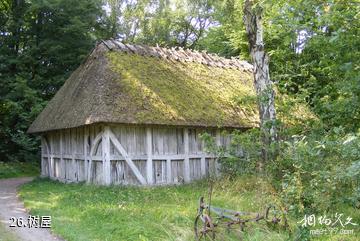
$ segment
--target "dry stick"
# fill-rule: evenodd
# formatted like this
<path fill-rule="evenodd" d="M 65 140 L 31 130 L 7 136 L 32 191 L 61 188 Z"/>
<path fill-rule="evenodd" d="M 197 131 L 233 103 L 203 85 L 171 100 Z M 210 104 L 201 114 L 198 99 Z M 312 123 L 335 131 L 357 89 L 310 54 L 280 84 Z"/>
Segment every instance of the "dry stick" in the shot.
<path fill-rule="evenodd" d="M 211 177 L 211 173 L 210 172 L 209 181 L 209 187 L 208 191 L 209 201 L 208 210 L 208 214 L 210 217 L 210 212 L 211 202 L 213 189 L 214 181 L 212 175 Z M 218 159 L 217 157 L 215 160 L 215 164 L 218 160 Z"/>

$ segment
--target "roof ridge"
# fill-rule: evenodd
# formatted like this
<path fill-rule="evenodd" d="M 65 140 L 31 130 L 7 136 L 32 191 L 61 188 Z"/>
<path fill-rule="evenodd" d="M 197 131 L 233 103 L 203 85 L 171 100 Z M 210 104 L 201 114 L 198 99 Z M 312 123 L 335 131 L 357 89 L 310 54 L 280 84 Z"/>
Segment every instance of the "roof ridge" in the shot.
<path fill-rule="evenodd" d="M 225 58 L 213 53 L 208 53 L 205 51 L 201 51 L 186 49 L 179 47 L 175 47 L 169 48 L 156 46 L 156 47 L 149 46 L 141 44 L 134 44 L 124 43 L 118 40 L 112 39 L 107 40 L 101 40 L 98 44 L 103 44 L 110 50 L 121 51 L 126 53 L 137 54 L 144 56 L 148 56 L 155 57 L 183 62 L 193 62 L 215 67 L 228 68 L 240 69 L 245 71 L 252 72 L 253 68 L 251 64 L 246 61 L 233 57 L 229 58 Z"/>

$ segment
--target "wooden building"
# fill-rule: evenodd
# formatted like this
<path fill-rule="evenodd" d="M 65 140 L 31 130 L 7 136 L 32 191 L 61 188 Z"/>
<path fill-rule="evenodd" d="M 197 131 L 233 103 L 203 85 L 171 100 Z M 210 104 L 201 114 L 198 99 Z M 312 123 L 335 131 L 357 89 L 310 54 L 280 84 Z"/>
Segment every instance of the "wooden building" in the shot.
<path fill-rule="evenodd" d="M 223 134 L 222 130 L 247 129 L 258 125 L 256 106 L 253 102 L 255 94 L 252 83 L 252 66 L 246 62 L 235 59 L 227 59 L 206 53 L 180 49 L 172 49 L 125 44 L 114 40 L 107 40 L 99 43 L 80 66 L 70 77 L 29 128 L 28 132 L 40 134 L 42 138 L 41 175 L 66 182 L 86 182 L 106 185 L 119 184 L 154 185 L 189 182 L 203 177 L 216 168 L 215 157 L 204 150 L 204 144 L 198 135 L 206 131 L 215 137 L 217 145 L 229 146 L 230 138 Z"/>

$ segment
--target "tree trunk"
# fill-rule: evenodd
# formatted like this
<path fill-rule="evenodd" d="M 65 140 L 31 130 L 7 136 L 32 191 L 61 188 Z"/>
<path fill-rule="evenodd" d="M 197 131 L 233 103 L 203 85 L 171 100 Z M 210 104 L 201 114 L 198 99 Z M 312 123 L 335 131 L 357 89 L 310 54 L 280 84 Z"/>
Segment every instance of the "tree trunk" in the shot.
<path fill-rule="evenodd" d="M 271 144 L 277 142 L 276 118 L 275 101 L 275 94 L 269 74 L 269 58 L 264 49 L 263 34 L 263 30 L 261 21 L 262 9 L 258 4 L 255 5 L 253 0 L 246 0 L 244 4 L 244 22 L 246 29 L 254 70 L 254 83 L 258 99 L 259 112 L 263 145 L 262 152 L 262 164 L 261 162 L 258 169 L 263 170 L 263 165 L 270 159 L 274 157 L 275 152 L 271 152 Z"/>

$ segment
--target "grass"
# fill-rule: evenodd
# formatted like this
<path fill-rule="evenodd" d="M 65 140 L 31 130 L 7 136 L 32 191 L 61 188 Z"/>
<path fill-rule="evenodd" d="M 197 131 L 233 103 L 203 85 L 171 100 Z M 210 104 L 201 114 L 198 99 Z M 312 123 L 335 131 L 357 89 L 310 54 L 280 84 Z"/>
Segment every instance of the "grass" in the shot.
<path fill-rule="evenodd" d="M 193 228 L 199 197 L 203 195 L 207 200 L 208 186 L 206 180 L 181 186 L 169 186 L 149 188 L 114 186 L 108 187 L 80 184 L 64 184 L 46 179 L 37 179 L 25 185 L 20 190 L 20 195 L 33 215 L 52 215 L 52 231 L 69 241 L 76 240 L 194 240 Z M 212 205 L 230 209 L 257 212 L 263 210 L 264 206 L 269 203 L 278 204 L 277 198 L 271 186 L 266 180 L 253 176 L 249 176 L 233 181 L 223 180 L 214 185 L 212 200 Z M 291 233 L 279 227 L 273 227 L 262 222 L 248 224 L 242 233 L 237 228 L 229 233 L 223 230 L 217 234 L 217 240 L 265 240 L 293 240 L 298 234 L 296 229 L 297 223 L 303 217 L 289 218 Z M 320 236 L 316 240 L 356 240 L 356 235 L 335 235 L 331 236 Z M 356 214 L 352 208 L 343 212 L 353 216 L 358 223 L 360 215 Z M 342 212 L 340 207 L 335 211 Z"/>
<path fill-rule="evenodd" d="M 17 161 L 9 162 L 1 162 L 0 160 L 0 179 L 18 177 L 36 176 L 39 175 L 39 165 L 38 163 L 30 162 L 15 162 Z"/>
<path fill-rule="evenodd" d="M 37 179 L 23 186 L 20 191 L 21 197 L 24 201 L 26 207 L 30 209 L 32 214 L 41 215 L 52 215 L 52 230 L 67 240 L 190 240 L 194 240 L 193 225 L 197 210 L 198 200 L 201 195 L 207 197 L 208 187 L 205 181 L 179 186 L 168 186 L 152 188 L 126 187 L 102 187 L 80 184 L 63 184 L 48 180 Z M 215 185 L 213 193 L 212 203 L 220 207 L 238 210 L 257 211 L 262 210 L 264 205 L 272 199 L 271 192 L 268 184 L 260 179 L 250 178 L 245 181 L 239 180 L 235 183 L 226 181 L 222 184 Z M 286 232 L 272 229 L 264 224 L 260 224 L 247 227 L 246 234 L 241 234 L 245 240 L 255 240 L 252 238 L 257 236 L 257 240 L 285 240 L 287 236 Z M 238 240 L 239 233 L 231 233 L 228 237 L 232 236 Z"/>
<path fill-rule="evenodd" d="M 9 232 L 5 227 L 4 224 L 0 222 L 0 241 L 17 241 L 19 240 L 14 234 Z"/>

